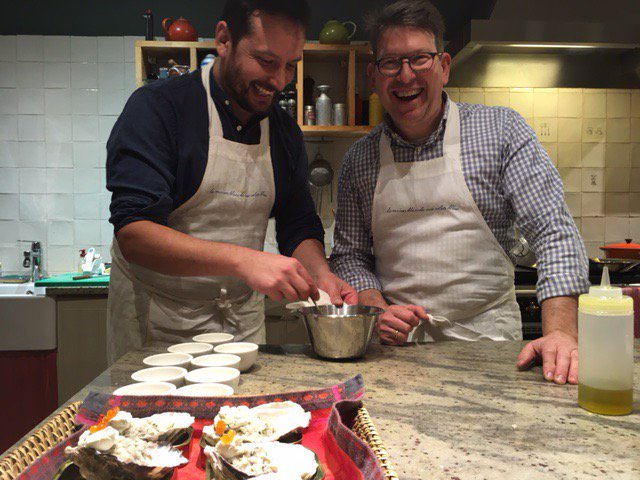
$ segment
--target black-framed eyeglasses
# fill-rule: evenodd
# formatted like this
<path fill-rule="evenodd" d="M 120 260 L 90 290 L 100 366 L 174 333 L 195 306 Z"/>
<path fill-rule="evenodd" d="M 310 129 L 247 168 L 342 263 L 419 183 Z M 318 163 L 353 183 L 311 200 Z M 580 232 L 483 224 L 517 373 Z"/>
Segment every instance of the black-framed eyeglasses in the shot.
<path fill-rule="evenodd" d="M 397 57 L 384 57 L 377 60 L 375 64 L 379 72 L 384 76 L 389 77 L 393 77 L 399 74 L 405 61 L 407 61 L 411 69 L 416 73 L 422 73 L 431 69 L 434 63 L 436 57 L 441 57 L 444 52 L 422 52 L 411 56 Z"/>

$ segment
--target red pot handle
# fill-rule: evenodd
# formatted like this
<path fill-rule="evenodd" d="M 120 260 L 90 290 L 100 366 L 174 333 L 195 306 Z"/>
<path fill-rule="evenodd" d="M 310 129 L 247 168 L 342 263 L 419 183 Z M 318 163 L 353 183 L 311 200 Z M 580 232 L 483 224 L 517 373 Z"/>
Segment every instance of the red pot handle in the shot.
<path fill-rule="evenodd" d="M 168 17 L 163 19 L 161 25 L 164 30 L 168 33 L 168 27 L 171 25 L 167 26 L 165 25 L 168 21 L 172 23 L 173 23 L 173 19 L 170 17 Z"/>

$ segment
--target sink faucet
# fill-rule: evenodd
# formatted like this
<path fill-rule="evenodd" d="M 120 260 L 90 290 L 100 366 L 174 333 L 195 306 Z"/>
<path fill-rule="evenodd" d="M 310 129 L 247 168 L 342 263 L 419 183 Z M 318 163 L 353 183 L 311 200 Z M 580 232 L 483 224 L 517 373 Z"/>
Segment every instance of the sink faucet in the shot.
<path fill-rule="evenodd" d="M 44 277 L 43 258 L 43 253 L 40 241 L 20 240 L 20 242 L 31 244 L 30 250 L 23 252 L 24 258 L 22 267 L 31 269 L 30 278 L 31 282 L 42 279 Z"/>

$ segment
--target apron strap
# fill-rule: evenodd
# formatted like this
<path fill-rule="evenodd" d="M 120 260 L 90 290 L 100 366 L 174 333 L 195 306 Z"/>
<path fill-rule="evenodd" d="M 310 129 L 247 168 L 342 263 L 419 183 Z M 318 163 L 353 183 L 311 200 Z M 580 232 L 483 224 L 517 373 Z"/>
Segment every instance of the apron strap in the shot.
<path fill-rule="evenodd" d="M 461 146 L 460 121 L 459 108 L 455 102 L 448 100 L 449 110 L 445 130 L 443 142 L 443 155 L 452 158 L 460 158 Z M 394 157 L 391 148 L 389 136 L 382 130 L 379 146 L 380 150 L 379 156 L 381 167 L 390 164 L 394 164 Z"/>

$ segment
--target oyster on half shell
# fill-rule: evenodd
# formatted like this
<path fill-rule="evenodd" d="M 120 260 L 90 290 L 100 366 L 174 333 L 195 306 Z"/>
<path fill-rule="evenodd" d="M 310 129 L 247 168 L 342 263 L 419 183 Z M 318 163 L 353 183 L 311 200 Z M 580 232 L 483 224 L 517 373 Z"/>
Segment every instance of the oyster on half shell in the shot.
<path fill-rule="evenodd" d="M 167 445 L 160 445 L 137 438 L 130 438 L 122 436 L 112 427 L 108 426 L 94 433 L 87 431 L 82 434 L 76 447 L 66 447 L 65 452 L 66 456 L 76 464 L 85 480 L 105 480 L 118 479 L 131 480 L 154 479 L 167 479 L 171 477 L 175 468 L 188 462 L 179 450 Z"/>
<path fill-rule="evenodd" d="M 192 431 L 192 425 L 196 419 L 188 413 L 180 412 L 166 412 L 141 418 L 134 418 L 129 412 L 119 411 L 107 424 L 117 430 L 121 435 L 132 438 L 140 438 L 144 440 L 155 442 L 164 442 L 176 445 L 180 445 L 190 438 Z"/>
<path fill-rule="evenodd" d="M 250 408 L 243 406 L 231 407 L 223 406 L 214 419 L 213 424 L 203 428 L 203 438 L 207 445 L 214 446 L 222 436 L 216 433 L 215 428 L 219 421 L 223 421 L 228 428 L 235 431 L 235 437 L 244 442 L 267 442 L 278 441 L 290 443 L 300 440 L 299 430 L 306 428 L 309 424 L 311 414 L 305 411 L 299 404 L 289 401 L 283 402 L 273 402 Z"/>
<path fill-rule="evenodd" d="M 239 439 L 235 439 L 230 443 L 226 444 L 220 441 L 215 447 L 206 447 L 204 451 L 207 461 L 207 470 L 210 478 L 221 480 L 317 480 L 323 479 L 324 474 L 313 451 L 299 445 L 276 442 L 244 443 Z"/>

